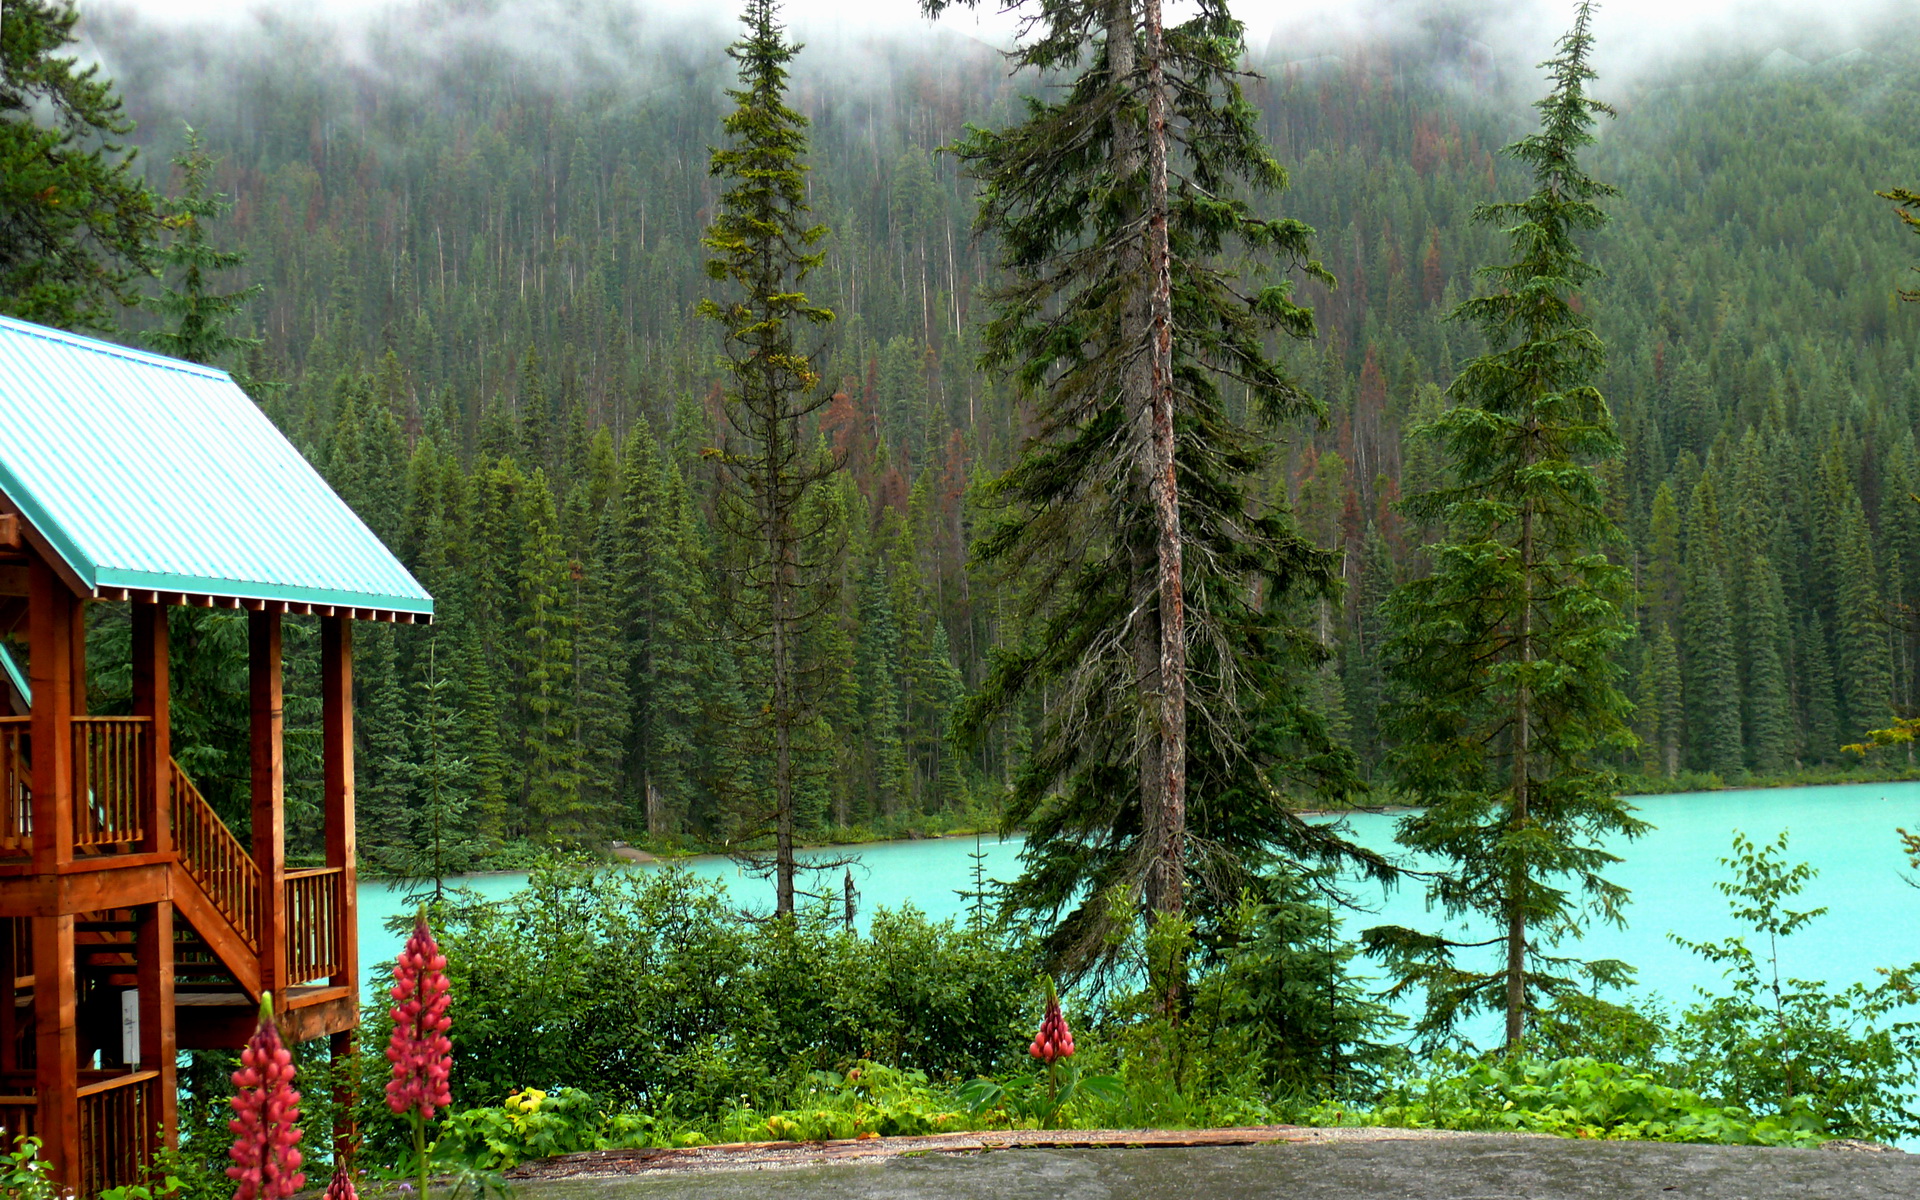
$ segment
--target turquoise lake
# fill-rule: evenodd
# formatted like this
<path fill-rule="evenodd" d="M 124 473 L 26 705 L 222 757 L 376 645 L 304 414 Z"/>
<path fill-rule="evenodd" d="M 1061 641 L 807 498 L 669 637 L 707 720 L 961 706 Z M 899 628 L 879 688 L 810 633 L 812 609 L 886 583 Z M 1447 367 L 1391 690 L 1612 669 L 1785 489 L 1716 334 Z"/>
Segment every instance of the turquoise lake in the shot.
<path fill-rule="evenodd" d="M 1783 975 L 1838 985 L 1875 978 L 1875 968 L 1920 961 L 1920 891 L 1911 885 L 1895 829 L 1920 825 L 1920 782 L 1726 791 L 1637 798 L 1634 804 L 1655 829 L 1638 840 L 1612 847 L 1625 860 L 1608 874 L 1633 892 L 1625 929 L 1591 928 L 1583 942 L 1563 949 L 1584 958 L 1619 957 L 1638 969 L 1639 991 L 1684 1003 L 1698 987 L 1718 988 L 1719 970 L 1670 942 L 1670 931 L 1699 942 L 1740 932 L 1715 884 L 1726 875 L 1718 859 L 1729 854 L 1735 829 L 1761 842 L 1788 831 L 1790 861 L 1809 861 L 1820 873 L 1793 908 L 1827 907 L 1829 913 L 1782 946 Z M 853 869 L 862 918 L 877 908 L 911 903 L 934 917 L 959 916 L 966 904 L 958 893 L 970 886 L 974 837 L 880 843 L 843 852 L 859 856 Z M 359 913 L 362 962 L 369 967 L 397 951 L 398 942 L 381 924 L 403 905 L 403 894 L 377 882 L 361 885 Z M 1433 923 L 1417 884 L 1384 895 L 1371 885 L 1356 889 L 1355 898 L 1372 910 L 1348 916 L 1353 928 L 1384 922 L 1429 928 Z M 704 857 L 685 863 L 696 875 L 723 880 L 742 905 L 771 908 L 771 884 L 743 876 L 729 859 Z M 1352 836 L 1366 845 L 1392 849 L 1393 814 L 1357 814 L 1346 819 Z M 1018 872 L 1019 841 L 980 838 L 989 876 L 1006 880 Z M 463 882 L 488 896 L 505 896 L 525 885 L 523 873 L 471 877 Z M 840 894 L 841 873 L 812 888 Z"/>

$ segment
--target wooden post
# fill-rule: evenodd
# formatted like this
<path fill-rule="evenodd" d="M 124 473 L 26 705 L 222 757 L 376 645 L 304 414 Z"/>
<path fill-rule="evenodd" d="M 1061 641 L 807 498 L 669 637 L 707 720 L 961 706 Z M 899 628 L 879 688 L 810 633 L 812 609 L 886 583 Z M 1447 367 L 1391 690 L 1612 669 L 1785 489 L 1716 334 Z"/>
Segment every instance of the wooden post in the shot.
<path fill-rule="evenodd" d="M 343 910 L 340 928 L 341 972 L 330 979 L 331 984 L 352 988 L 357 998 L 357 961 L 355 793 L 352 624 L 349 617 L 332 616 L 321 618 L 324 821 L 327 866 L 341 869 L 340 884 Z"/>
<path fill-rule="evenodd" d="M 37 1128 L 53 1180 L 70 1192 L 79 1191 L 81 1160 L 78 1090 L 77 1000 L 74 916 L 68 915 L 32 918 L 34 946 Z M 36 687 L 35 699 L 37 708 L 41 697 Z"/>
<path fill-rule="evenodd" d="M 78 604 L 63 580 L 37 556 L 31 563 L 29 582 L 29 680 L 33 695 L 31 714 L 33 857 L 35 873 L 50 874 L 72 859 L 74 833 L 72 728 L 72 657 Z M 69 960 L 63 972 L 71 977 L 72 964 Z M 41 950 L 36 937 L 36 961 Z"/>
<path fill-rule="evenodd" d="M 170 1148 L 177 1144 L 177 1041 L 174 988 L 175 981 L 173 908 L 170 900 L 143 907 L 137 934 L 137 968 L 139 1023 L 139 1069 L 159 1071 L 158 1090 L 162 1144 Z"/>
<path fill-rule="evenodd" d="M 134 715 L 149 718 L 146 759 L 141 768 L 146 776 L 143 792 L 147 806 L 143 816 L 147 826 L 146 851 L 164 853 L 172 851 L 171 806 L 170 695 L 168 610 L 164 604 L 139 602 L 132 605 L 132 678 Z"/>
<path fill-rule="evenodd" d="M 283 751 L 282 624 L 279 612 L 249 612 L 249 638 L 252 853 L 260 871 L 262 893 L 259 905 L 260 982 L 263 993 L 272 996 L 276 1013 L 284 1013 L 287 960 L 284 831 L 284 762 Z"/>
<path fill-rule="evenodd" d="M 0 1074 L 11 1074 L 19 1069 L 18 1052 L 18 1019 L 16 966 L 18 959 L 18 950 L 15 944 L 20 920 L 13 917 L 0 917 Z"/>
<path fill-rule="evenodd" d="M 353 699 L 352 629 L 350 617 L 330 616 L 321 618 L 322 745 L 326 865 L 339 868 L 342 910 L 339 930 L 341 971 L 330 978 L 331 985 L 349 987 L 351 997 L 358 1003 L 357 954 L 355 794 Z M 337 1101 L 334 1140 L 336 1163 L 351 1155 L 357 1138 L 351 1070 L 355 1059 L 355 1031 L 347 1030 L 333 1034 L 330 1044 Z"/>

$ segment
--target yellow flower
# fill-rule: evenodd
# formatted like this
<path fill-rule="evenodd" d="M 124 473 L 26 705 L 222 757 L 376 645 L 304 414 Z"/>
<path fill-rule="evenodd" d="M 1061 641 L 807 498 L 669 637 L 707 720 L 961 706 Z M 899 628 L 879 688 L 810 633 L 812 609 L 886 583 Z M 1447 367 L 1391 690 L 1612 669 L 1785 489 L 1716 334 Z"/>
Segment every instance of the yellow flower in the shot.
<path fill-rule="evenodd" d="M 510 1112 L 529 1114 L 536 1112 L 546 1097 L 546 1093 L 538 1089 L 528 1088 L 511 1094 L 506 1100 L 504 1106 Z"/>

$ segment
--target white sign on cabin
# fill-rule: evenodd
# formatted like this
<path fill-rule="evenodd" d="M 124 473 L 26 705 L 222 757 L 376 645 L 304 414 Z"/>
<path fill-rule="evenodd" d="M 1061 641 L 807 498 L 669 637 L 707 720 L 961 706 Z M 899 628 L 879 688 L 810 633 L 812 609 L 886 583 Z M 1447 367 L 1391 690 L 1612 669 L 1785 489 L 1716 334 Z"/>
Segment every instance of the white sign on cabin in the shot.
<path fill-rule="evenodd" d="M 140 1020 L 138 989 L 127 989 L 121 992 L 122 1062 L 130 1067 L 140 1063 Z"/>

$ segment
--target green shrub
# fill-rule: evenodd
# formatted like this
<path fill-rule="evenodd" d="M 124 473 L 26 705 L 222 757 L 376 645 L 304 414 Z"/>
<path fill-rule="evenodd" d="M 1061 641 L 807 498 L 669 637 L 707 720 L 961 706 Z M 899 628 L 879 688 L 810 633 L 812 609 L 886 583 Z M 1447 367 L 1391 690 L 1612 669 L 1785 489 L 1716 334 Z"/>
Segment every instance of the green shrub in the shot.
<path fill-rule="evenodd" d="M 534 1088 L 512 1094 L 499 1105 L 470 1109 L 450 1115 L 439 1127 L 433 1153 L 437 1159 L 487 1171 L 501 1171 L 532 1159 L 584 1151 L 671 1144 L 673 1132 L 645 1114 L 611 1112 L 582 1088 L 561 1087 L 545 1093 Z"/>
<path fill-rule="evenodd" d="M 1755 951 L 1742 936 L 1707 944 L 1673 940 L 1723 967 L 1732 989 L 1727 995 L 1707 996 L 1684 1012 L 1674 1034 L 1674 1080 L 1734 1105 L 1793 1119 L 1806 1112 L 1830 1135 L 1886 1140 L 1920 1134 L 1912 1091 L 1920 1066 L 1920 1025 L 1899 1017 L 1916 1002 L 1915 967 L 1889 971 L 1873 987 L 1860 982 L 1832 992 L 1823 981 L 1800 980 L 1783 972 L 1781 944 L 1825 913 L 1824 909 L 1797 911 L 1785 907 L 1818 873 L 1805 863 L 1787 865 L 1785 832 L 1764 847 L 1736 832 L 1731 856 L 1721 860 L 1735 875 L 1717 885 L 1728 898 L 1733 914 L 1764 941 L 1765 951 Z"/>
<path fill-rule="evenodd" d="M 1696 1092 L 1663 1083 L 1651 1073 L 1586 1058 L 1547 1060 L 1529 1058 L 1473 1061 L 1443 1056 L 1440 1063 L 1453 1069 L 1394 1083 L 1375 1104 L 1359 1109 L 1328 1103 L 1307 1114 L 1312 1123 L 1488 1131 L 1521 1131 L 1590 1138 L 1799 1146 L 1816 1144 L 1823 1134 L 1818 1118 L 1804 1109 L 1758 1118 L 1741 1107 L 1715 1104 Z"/>
<path fill-rule="evenodd" d="M 449 909 L 436 922 L 453 989 L 455 1106 L 487 1111 L 524 1088 L 580 1089 L 616 1111 L 639 1110 L 704 1128 L 734 1112 L 773 1113 L 810 1085 L 814 1071 L 840 1072 L 859 1062 L 877 1062 L 936 1080 L 992 1074 L 1022 1051 L 1036 982 L 1032 957 L 991 931 L 930 921 L 911 909 L 875 912 L 868 933 L 852 932 L 824 909 L 802 912 L 793 922 L 741 920 L 721 887 L 674 868 L 627 871 L 558 864 L 534 872 L 526 892 L 502 902 Z M 374 1081 L 384 1078 L 387 1014 L 376 1009 L 365 1036 L 368 1099 L 361 1112 L 370 1143 L 381 1146 L 392 1135 Z"/>
<path fill-rule="evenodd" d="M 52 1180 L 48 1177 L 48 1164 L 38 1156 L 43 1142 L 37 1137 L 23 1136 L 15 1139 L 12 1150 L 0 1154 L 0 1194 L 12 1200 L 56 1200 L 57 1190 Z"/>

